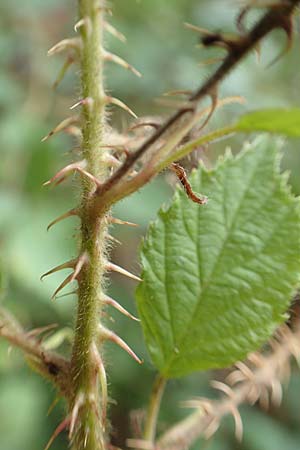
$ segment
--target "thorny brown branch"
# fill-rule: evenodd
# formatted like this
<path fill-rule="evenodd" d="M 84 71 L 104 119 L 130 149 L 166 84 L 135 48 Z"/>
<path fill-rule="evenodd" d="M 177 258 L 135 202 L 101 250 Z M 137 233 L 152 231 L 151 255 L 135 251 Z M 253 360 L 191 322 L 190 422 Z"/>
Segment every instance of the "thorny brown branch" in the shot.
<path fill-rule="evenodd" d="M 283 29 L 287 35 L 287 39 L 291 42 L 292 24 L 292 15 L 299 4 L 300 0 L 285 0 L 270 8 L 266 13 L 250 31 L 229 42 L 224 39 L 228 53 L 223 62 L 206 82 L 190 96 L 185 106 L 182 107 L 168 119 L 132 154 L 130 154 L 122 165 L 106 182 L 97 188 L 94 195 L 96 209 L 105 207 L 105 204 L 109 205 L 139 188 L 149 180 L 155 173 L 148 173 L 147 168 L 143 168 L 137 176 L 129 181 L 124 181 L 124 179 L 132 170 L 134 166 L 146 153 L 153 145 L 158 143 L 161 137 L 177 124 L 180 126 L 180 120 L 188 114 L 194 114 L 198 103 L 207 96 L 213 96 L 216 92 L 219 84 L 240 61 L 267 35 L 272 31 L 276 29 Z M 129 183 L 135 188 L 125 189 Z M 141 176 L 141 172 L 145 172 L 145 177 Z"/>
<path fill-rule="evenodd" d="M 223 417 L 229 414 L 233 416 L 235 422 L 236 438 L 242 439 L 242 422 L 237 408 L 243 403 L 255 404 L 258 400 L 263 408 L 267 408 L 270 402 L 279 405 L 281 401 L 282 391 L 281 383 L 289 378 L 290 373 L 291 355 L 299 362 L 300 354 L 300 329 L 299 324 L 293 332 L 285 324 L 277 333 L 277 337 L 271 341 L 272 351 L 266 355 L 255 353 L 250 355 L 247 365 L 243 363 L 236 363 L 236 369 L 226 378 L 226 383 L 212 382 L 212 386 L 224 393 L 225 397 L 220 400 L 212 400 L 205 398 L 200 398 L 186 402 L 186 406 L 197 410 L 183 420 L 179 422 L 160 437 L 156 443 L 155 450 L 185 450 L 201 436 L 207 439 L 213 435 L 217 430 Z"/>
<path fill-rule="evenodd" d="M 13 316 L 3 308 L 0 308 L 0 335 L 4 338 L 12 345 L 20 349 L 24 354 L 30 366 L 43 375 L 47 379 L 53 382 L 53 383 L 64 396 L 68 396 L 69 387 L 69 377 L 70 365 L 68 361 L 57 353 L 45 349 L 42 340 L 39 336 L 39 330 L 33 330 L 30 332 L 26 332 Z M 41 327 L 40 332 L 44 331 Z"/>

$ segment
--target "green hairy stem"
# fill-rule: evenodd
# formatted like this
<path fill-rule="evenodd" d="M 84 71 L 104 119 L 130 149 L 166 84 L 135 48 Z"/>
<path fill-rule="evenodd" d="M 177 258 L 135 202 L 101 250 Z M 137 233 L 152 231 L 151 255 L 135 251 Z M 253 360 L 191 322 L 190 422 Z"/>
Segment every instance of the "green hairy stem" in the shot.
<path fill-rule="evenodd" d="M 81 254 L 86 260 L 78 280 L 78 307 L 76 323 L 75 338 L 71 363 L 71 371 L 74 382 L 74 392 L 71 404 L 71 412 L 78 409 L 73 441 L 73 449 L 99 450 L 104 448 L 104 424 L 98 419 L 104 416 L 105 412 L 100 410 L 101 404 L 99 393 L 98 370 L 94 352 L 97 336 L 101 310 L 101 298 L 103 274 L 105 270 L 105 254 L 106 220 L 104 216 L 95 218 L 91 218 L 89 211 L 90 198 L 95 189 L 95 184 L 89 180 L 84 180 L 80 211 L 81 223 Z M 79 0 L 79 20 L 83 20 L 80 29 L 82 42 L 80 68 L 81 70 L 82 98 L 88 100 L 82 106 L 82 132 L 83 136 L 82 149 L 83 156 L 87 163 L 87 171 L 94 176 L 101 182 L 108 173 L 104 161 L 104 152 L 101 148 L 105 118 L 105 106 L 102 73 L 103 65 L 102 48 L 103 12 L 99 5 L 98 0 Z"/>

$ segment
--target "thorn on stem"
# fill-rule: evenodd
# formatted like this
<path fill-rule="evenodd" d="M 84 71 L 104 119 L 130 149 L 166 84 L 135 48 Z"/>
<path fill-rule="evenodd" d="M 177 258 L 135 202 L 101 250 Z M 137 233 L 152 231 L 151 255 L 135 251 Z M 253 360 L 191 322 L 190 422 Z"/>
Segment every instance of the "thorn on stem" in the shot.
<path fill-rule="evenodd" d="M 113 224 L 124 225 L 125 225 L 133 227 L 137 227 L 139 225 L 131 222 L 125 221 L 124 221 L 120 219 L 113 217 L 109 217 L 108 221 Z"/>
<path fill-rule="evenodd" d="M 71 125 L 77 124 L 79 121 L 79 117 L 77 116 L 73 116 L 66 119 L 65 119 L 61 122 L 52 130 L 45 136 L 41 139 L 41 142 L 44 142 L 50 138 L 50 137 L 59 132 L 62 131 Z"/>
<path fill-rule="evenodd" d="M 109 32 L 112 35 L 118 39 L 122 42 L 125 43 L 126 41 L 126 37 L 114 27 L 111 24 L 106 21 L 104 21 L 104 27 L 108 33 Z"/>
<path fill-rule="evenodd" d="M 106 295 L 105 295 L 103 299 L 103 302 L 107 305 L 109 305 L 113 307 L 121 313 L 133 320 L 136 321 L 141 321 L 136 317 L 134 316 L 130 313 L 115 300 L 110 297 Z"/>
<path fill-rule="evenodd" d="M 59 171 L 50 179 L 42 184 L 44 185 L 42 186 L 47 186 L 53 183 L 57 184 L 56 185 L 65 179 L 67 175 L 69 175 L 71 172 L 76 171 L 83 170 L 87 165 L 86 160 L 82 160 L 77 162 L 68 165 L 64 167 Z M 60 181 L 58 180 L 63 179 Z"/>
<path fill-rule="evenodd" d="M 109 340 L 113 342 L 119 346 L 124 350 L 136 361 L 140 364 L 142 364 L 142 360 L 138 357 L 128 345 L 126 342 L 113 332 L 105 327 L 101 325 L 99 325 L 99 339 L 102 340 Z"/>
<path fill-rule="evenodd" d="M 109 96 L 105 96 L 104 101 L 105 99 L 106 104 L 113 104 L 125 110 L 126 111 L 136 119 L 137 119 L 137 115 L 123 102 L 120 100 L 114 97 Z"/>
<path fill-rule="evenodd" d="M 88 260 L 88 255 L 85 251 L 83 254 L 81 254 L 77 260 L 76 264 L 74 268 L 74 273 L 73 271 L 72 277 L 70 281 L 71 282 L 78 278 L 81 271 L 84 265 L 87 264 Z"/>
<path fill-rule="evenodd" d="M 70 107 L 70 110 L 72 110 L 79 106 L 86 105 L 90 107 L 93 105 L 93 99 L 89 97 L 82 99 L 77 102 Z"/>
<path fill-rule="evenodd" d="M 84 398 L 82 393 L 80 393 L 76 399 L 72 410 L 69 428 L 69 439 L 71 439 L 73 435 L 74 430 L 78 415 L 79 410 L 83 404 L 84 402 Z"/>
<path fill-rule="evenodd" d="M 52 295 L 51 300 L 55 300 L 55 297 L 56 299 L 58 293 L 67 285 L 72 281 L 73 275 L 74 274 L 69 274 L 65 279 L 59 286 Z"/>
<path fill-rule="evenodd" d="M 48 57 L 66 50 L 74 50 L 77 52 L 79 52 L 81 48 L 81 39 L 79 38 L 71 38 L 69 39 L 64 39 L 59 42 L 53 46 L 53 47 L 48 50 Z"/>
<path fill-rule="evenodd" d="M 293 19 L 290 15 L 289 17 L 282 17 L 282 23 L 280 27 L 285 33 L 287 38 L 287 43 L 285 47 L 267 66 L 267 68 L 269 68 L 275 64 L 282 57 L 287 53 L 289 52 L 292 47 L 293 43 L 294 28 Z"/>
<path fill-rule="evenodd" d="M 101 184 L 98 179 L 84 169 L 86 166 L 86 160 L 83 160 L 78 162 L 72 163 L 66 166 L 53 176 L 50 180 L 46 181 L 43 185 L 46 186 L 51 184 L 55 182 L 55 185 L 57 185 L 64 181 L 69 174 L 73 172 L 78 172 L 92 181 L 98 188 Z"/>
<path fill-rule="evenodd" d="M 130 71 L 135 75 L 138 77 L 140 77 L 142 76 L 140 72 L 137 70 L 131 65 L 126 61 L 117 55 L 114 54 L 106 51 L 107 50 L 103 50 L 103 55 L 105 60 L 113 62 Z"/>
<path fill-rule="evenodd" d="M 102 424 L 104 429 L 105 429 L 106 421 L 107 409 L 108 399 L 107 384 L 107 380 L 105 368 L 103 362 L 96 345 L 94 342 L 92 345 L 92 351 L 94 355 L 96 366 L 100 381 L 102 397 L 102 403 L 101 407 L 102 411 Z"/>
<path fill-rule="evenodd" d="M 108 271 L 112 271 L 117 272 L 132 279 L 140 282 L 141 281 L 142 281 L 139 277 L 133 274 L 121 267 L 117 265 L 110 262 L 107 262 L 105 268 Z"/>
<path fill-rule="evenodd" d="M 49 450 L 49 449 L 58 435 L 68 427 L 70 423 L 70 418 L 68 417 L 66 417 L 58 426 L 55 430 L 47 444 L 44 450 Z"/>
<path fill-rule="evenodd" d="M 73 273 L 72 273 L 65 278 L 65 279 L 59 286 L 55 291 L 51 298 L 52 300 L 57 297 L 57 294 L 68 284 L 78 279 L 80 273 L 83 267 L 88 261 L 88 256 L 86 252 L 82 253 L 79 257 L 69 261 L 56 267 L 53 269 L 42 275 L 41 279 L 60 270 L 67 268 L 69 268 L 73 269 Z"/>
<path fill-rule="evenodd" d="M 72 56 L 68 56 L 62 67 L 59 72 L 55 81 L 53 84 L 53 89 L 56 89 L 63 79 L 66 73 L 70 66 L 74 63 L 74 59 Z"/>
<path fill-rule="evenodd" d="M 57 266 L 45 273 L 40 277 L 41 282 L 45 277 L 57 272 L 58 271 L 69 268 L 74 269 L 75 265 L 76 265 L 77 259 L 73 259 Z"/>
<path fill-rule="evenodd" d="M 49 231 L 50 228 L 59 222 L 69 217 L 74 216 L 79 216 L 79 210 L 75 208 L 74 208 L 61 215 L 51 222 L 47 227 L 47 231 Z"/>
<path fill-rule="evenodd" d="M 85 27 L 87 34 L 90 35 L 92 30 L 92 28 L 91 21 L 89 17 L 85 17 L 81 19 L 74 25 L 74 31 L 77 32 L 78 32 L 79 28 L 84 27 Z"/>

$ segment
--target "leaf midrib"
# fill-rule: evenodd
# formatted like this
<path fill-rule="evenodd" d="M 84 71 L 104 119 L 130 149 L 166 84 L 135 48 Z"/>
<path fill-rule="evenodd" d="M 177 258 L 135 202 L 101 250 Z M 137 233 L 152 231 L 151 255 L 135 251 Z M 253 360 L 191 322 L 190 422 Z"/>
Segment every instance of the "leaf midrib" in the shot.
<path fill-rule="evenodd" d="M 195 307 L 191 315 L 191 319 L 186 325 L 186 330 L 180 339 L 178 343 L 176 343 L 176 348 L 181 348 L 183 342 L 190 331 L 191 328 L 199 307 L 200 299 L 204 297 L 205 292 L 209 286 L 219 262 L 224 252 L 228 240 L 232 233 L 234 229 L 235 220 L 242 206 L 247 193 L 248 193 L 251 182 L 252 182 L 258 166 L 261 160 L 257 160 L 254 166 L 250 177 L 244 190 L 243 194 L 240 199 L 240 202 L 232 218 L 231 224 L 227 230 L 227 233 L 220 249 L 220 251 L 216 259 L 210 276 L 207 282 L 203 285 L 203 289 L 200 295 L 200 298 Z M 173 355 L 172 355 L 166 368 L 167 369 L 162 371 L 167 375 L 173 362 L 179 356 L 173 351 Z M 234 165 L 237 161 L 237 159 L 234 159 Z M 174 342 L 174 334 L 173 336 L 173 344 Z"/>

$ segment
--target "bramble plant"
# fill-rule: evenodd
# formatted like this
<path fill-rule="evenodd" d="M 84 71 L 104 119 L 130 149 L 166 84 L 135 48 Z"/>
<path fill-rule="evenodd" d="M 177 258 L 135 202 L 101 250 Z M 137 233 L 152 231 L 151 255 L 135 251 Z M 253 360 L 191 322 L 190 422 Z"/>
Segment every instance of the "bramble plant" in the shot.
<path fill-rule="evenodd" d="M 105 312 L 110 306 L 134 320 L 138 320 L 107 294 L 105 280 L 109 272 L 116 271 L 137 281 L 136 297 L 139 316 L 149 354 L 157 372 L 141 434 L 128 437 L 127 446 L 134 448 L 154 450 L 188 449 L 201 435 L 208 438 L 215 433 L 224 415 L 230 414 L 234 417 L 237 439 L 242 437 L 242 424 L 238 409 L 241 403 L 267 402 L 269 398 L 278 403 L 281 398 L 281 385 L 292 357 L 300 358 L 300 333 L 297 321 L 284 325 L 289 317 L 289 308 L 300 282 L 300 204 L 289 188 L 286 174 L 280 173 L 280 161 L 284 140 L 272 134 L 300 137 L 300 109 L 265 109 L 244 114 L 224 127 L 205 133 L 205 127 L 214 113 L 229 103 L 244 101 L 241 97 L 218 98 L 218 86 L 249 52 L 259 49 L 259 42 L 277 28 L 285 32 L 288 50 L 293 44 L 293 19 L 300 0 L 282 0 L 268 5 L 246 4 L 238 15 L 236 36 L 228 36 L 187 24 L 190 30 L 199 34 L 202 45 L 207 48 L 217 47 L 225 51 L 225 56 L 208 79 L 195 92 L 176 92 L 178 109 L 167 119 L 137 118 L 131 109 L 116 97 L 106 94 L 103 81 L 103 67 L 107 60 L 119 64 L 139 76 L 139 72 L 126 61 L 104 49 L 104 31 L 124 41 L 125 37 L 108 23 L 110 8 L 100 0 L 79 0 L 78 20 L 75 26 L 76 37 L 64 39 L 49 50 L 49 55 L 67 53 L 67 58 L 58 77 L 57 86 L 71 64 L 79 64 L 81 96 L 71 109 L 81 109 L 80 114 L 69 117 L 56 126 L 43 140 L 61 131 L 67 131 L 79 141 L 81 156 L 60 170 L 44 185 L 55 185 L 65 181 L 68 176 L 77 173 L 81 191 L 79 204 L 50 223 L 49 228 L 68 217 L 77 216 L 80 221 L 79 256 L 48 271 L 42 278 L 66 268 L 72 271 L 54 292 L 53 299 L 71 282 L 77 282 L 78 305 L 70 356 L 48 349 L 48 338 L 41 337 L 51 326 L 26 332 L 14 317 L 1 306 L 0 313 L 0 335 L 22 350 L 30 367 L 52 382 L 66 404 L 66 415 L 53 434 L 46 448 L 47 450 L 60 432 L 67 430 L 71 449 L 102 450 L 111 448 L 106 365 L 103 349 L 107 340 L 121 346 L 138 364 L 143 362 L 120 336 L 111 331 Z M 161 209 L 141 245 L 142 278 L 110 261 L 109 250 L 112 237 L 108 232 L 111 224 L 135 225 L 112 216 L 111 209 L 113 205 L 141 188 L 164 169 L 170 169 L 180 180 L 170 205 Z M 186 406 L 196 410 L 160 435 L 156 431 L 162 396 L 168 380 L 200 371 L 233 366 L 225 382 L 213 381 L 212 386 L 226 394 L 222 400 L 198 399 L 187 401 Z M 244 133 L 261 132 L 265 133 L 244 143 L 242 150 L 235 156 L 227 149 L 214 168 L 208 168 L 200 161 L 188 177 L 183 159 L 212 142 L 238 132 Z M 110 128 L 107 117 L 107 106 L 112 104 L 120 107 L 136 118 L 131 127 L 122 134 Z M 248 30 L 244 24 L 247 13 L 255 7 L 262 8 L 260 19 Z M 259 349 L 271 338 L 271 347 L 263 352 Z M 211 106 L 203 108 L 202 101 L 211 98 Z"/>

